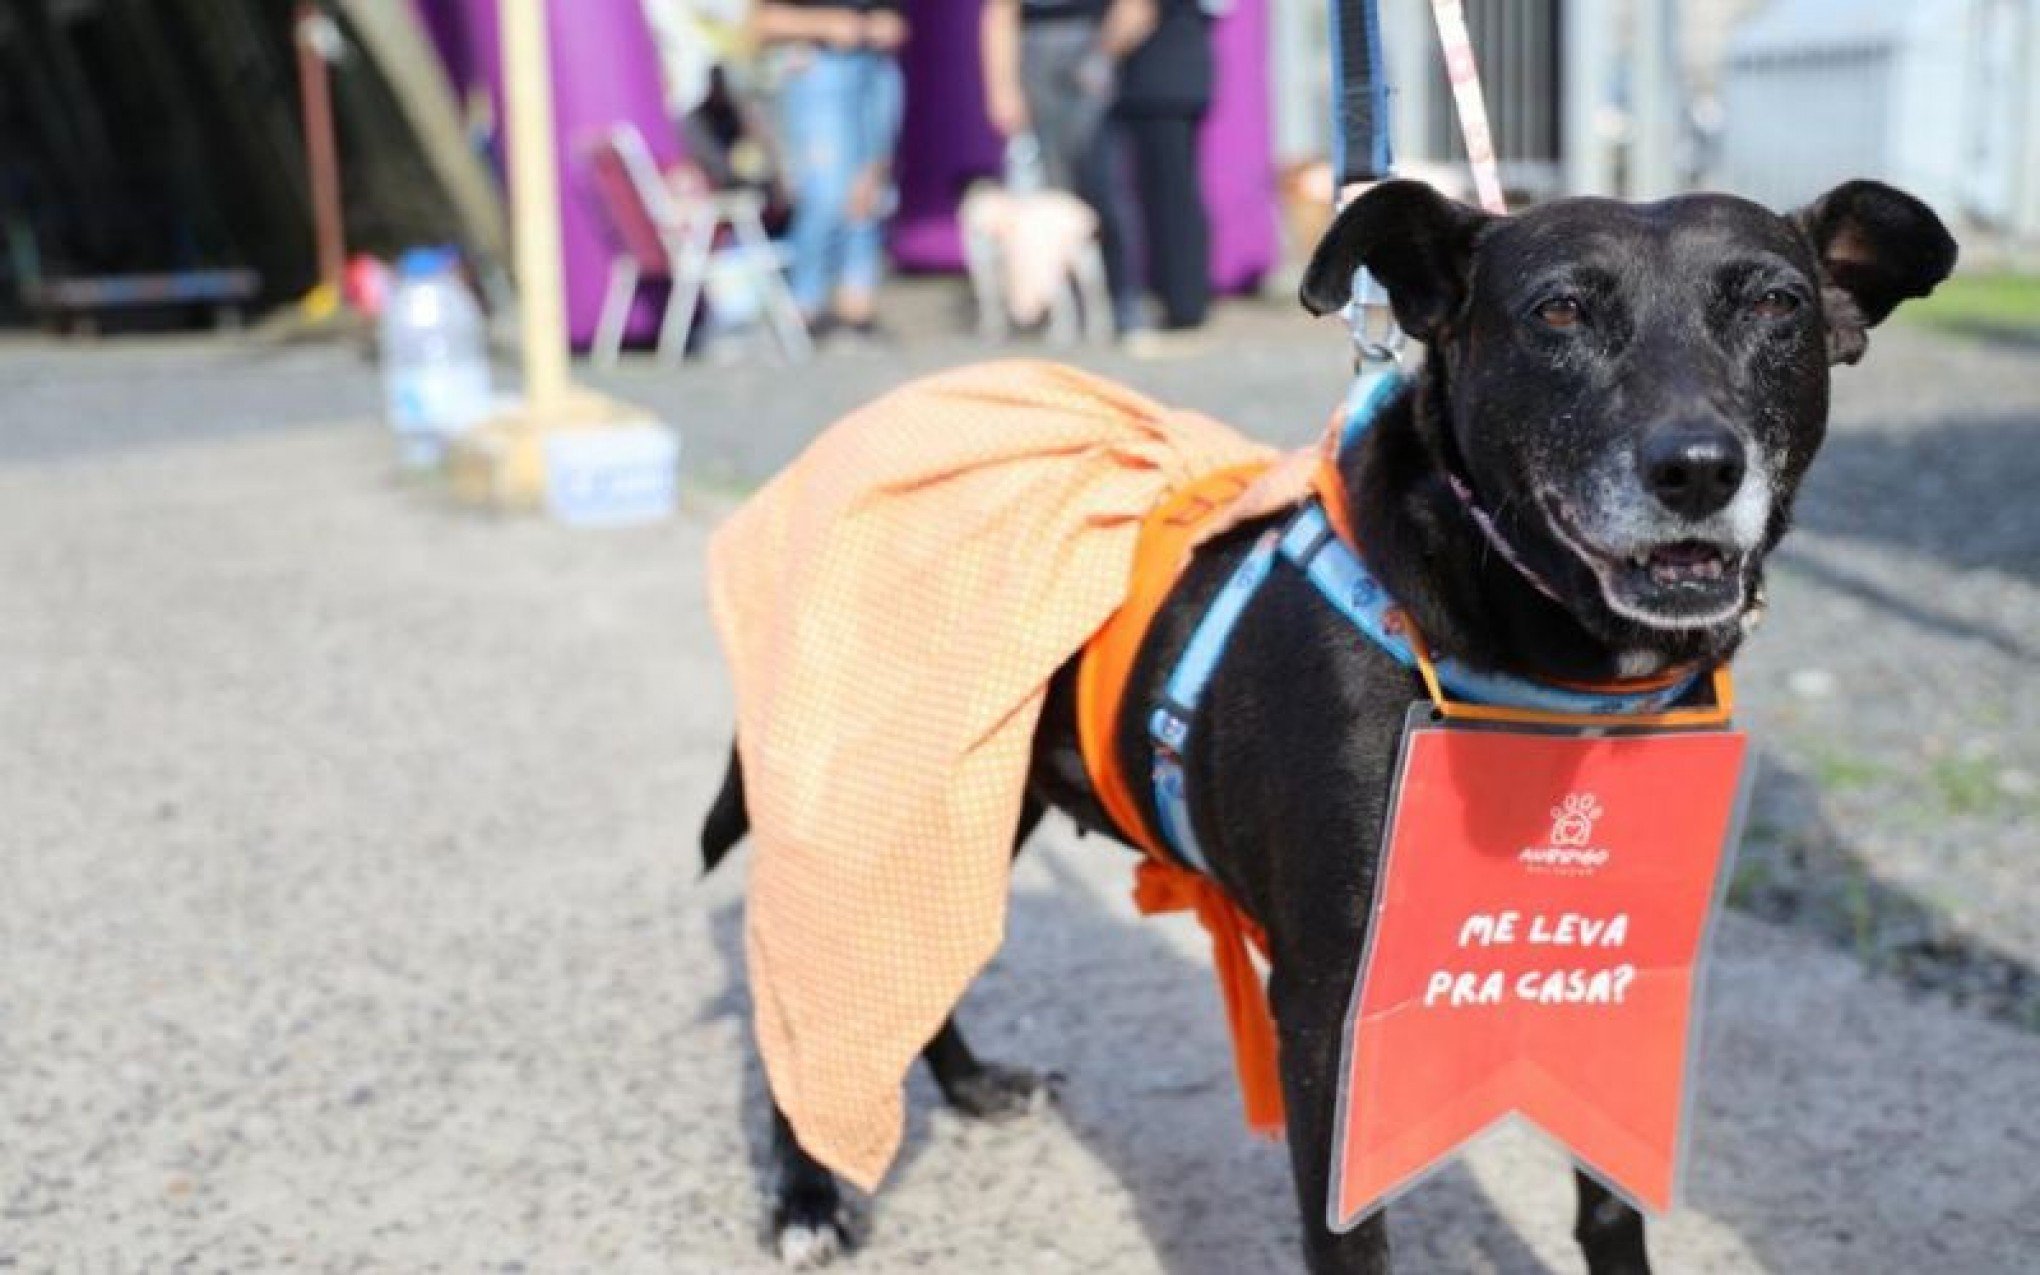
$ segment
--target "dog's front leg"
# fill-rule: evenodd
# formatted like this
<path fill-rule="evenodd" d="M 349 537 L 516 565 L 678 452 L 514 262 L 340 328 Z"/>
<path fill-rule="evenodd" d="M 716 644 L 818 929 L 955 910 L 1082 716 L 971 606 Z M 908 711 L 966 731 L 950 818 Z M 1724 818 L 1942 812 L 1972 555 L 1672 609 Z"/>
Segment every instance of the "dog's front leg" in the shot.
<path fill-rule="evenodd" d="M 1348 1232 L 1334 1233 L 1326 1222 L 1337 1105 L 1337 1085 L 1345 1011 L 1351 990 L 1350 980 L 1325 971 L 1298 980 L 1287 977 L 1279 962 L 1270 981 L 1271 998 L 1277 1021 L 1281 1052 L 1280 1061 L 1292 1171 L 1301 1213 L 1307 1267 L 1315 1275 L 1385 1275 L 1391 1269 L 1385 1210 L 1379 1211 Z"/>
<path fill-rule="evenodd" d="M 1646 1250 L 1644 1219 L 1638 1211 L 1585 1172 L 1576 1171 L 1578 1206 L 1574 1235 L 1584 1254 L 1590 1275 L 1649 1275 L 1650 1269 Z"/>

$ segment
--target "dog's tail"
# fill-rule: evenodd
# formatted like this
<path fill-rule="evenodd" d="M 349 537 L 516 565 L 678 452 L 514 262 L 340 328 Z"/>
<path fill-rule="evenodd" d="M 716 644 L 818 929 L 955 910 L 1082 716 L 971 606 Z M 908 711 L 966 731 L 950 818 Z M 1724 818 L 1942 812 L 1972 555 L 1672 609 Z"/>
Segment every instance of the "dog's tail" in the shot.
<path fill-rule="evenodd" d="M 703 875 L 712 872 L 749 830 L 742 769 L 737 751 L 733 744 L 727 769 L 720 791 L 705 817 L 700 836 L 700 843 L 703 859 Z"/>

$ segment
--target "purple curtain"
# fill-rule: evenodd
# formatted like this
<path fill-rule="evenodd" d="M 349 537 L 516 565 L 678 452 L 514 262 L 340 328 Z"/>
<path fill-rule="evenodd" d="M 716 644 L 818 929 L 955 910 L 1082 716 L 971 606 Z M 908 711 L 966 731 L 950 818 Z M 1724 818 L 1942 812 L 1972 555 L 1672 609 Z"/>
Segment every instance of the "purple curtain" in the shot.
<path fill-rule="evenodd" d="M 653 157 L 663 164 L 681 157 L 675 126 L 667 117 L 658 56 L 637 0 L 547 0 L 564 257 L 570 337 L 584 347 L 596 329 L 612 248 L 581 154 L 590 137 L 615 122 L 634 123 L 643 134 Z M 497 121 L 504 118 L 497 0 L 417 0 L 420 15 L 457 83 L 484 84 L 491 93 Z M 648 289 L 632 315 L 631 335 L 649 335 L 656 323 L 656 294 Z M 491 151 L 501 162 L 501 137 L 492 140 Z"/>
<path fill-rule="evenodd" d="M 1235 0 L 1231 11 L 1215 25 L 1216 86 L 1211 113 L 1202 134 L 1200 148 L 1202 188 L 1212 223 L 1211 263 L 1214 285 L 1225 291 L 1248 289 L 1280 262 L 1270 97 L 1268 0 Z"/>
<path fill-rule="evenodd" d="M 978 36 L 980 4 L 969 0 L 909 0 L 911 39 L 902 58 L 906 81 L 906 108 L 896 168 L 901 200 L 890 237 L 894 257 L 906 270 L 960 270 L 963 252 L 955 217 L 964 189 L 974 179 L 1000 173 L 1002 143 L 985 115 Z"/>

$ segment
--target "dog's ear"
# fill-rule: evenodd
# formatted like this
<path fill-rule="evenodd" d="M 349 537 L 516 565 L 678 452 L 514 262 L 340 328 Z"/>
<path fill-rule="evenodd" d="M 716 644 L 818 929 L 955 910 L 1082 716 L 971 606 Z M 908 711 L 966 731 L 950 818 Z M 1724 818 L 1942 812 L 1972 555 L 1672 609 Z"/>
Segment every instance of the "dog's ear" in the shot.
<path fill-rule="evenodd" d="M 1884 320 L 1903 299 L 1927 296 L 1953 270 L 1958 245 L 1935 213 L 1918 199 L 1877 181 L 1857 180 L 1844 183 L 1790 217 L 1811 244 L 1822 271 L 1822 298 L 1828 326 L 1828 349 L 1831 363 L 1855 363 L 1867 346 L 1867 330 Z"/>
<path fill-rule="evenodd" d="M 1299 295 L 1305 308 L 1317 316 L 1337 310 L 1349 302 L 1354 274 L 1363 265 L 1387 290 L 1399 325 L 1414 338 L 1430 343 L 1460 312 L 1466 301 L 1475 236 L 1493 217 L 1445 197 L 1423 182 L 1396 179 L 1374 187 L 1345 207 L 1320 242 L 1304 275 Z"/>

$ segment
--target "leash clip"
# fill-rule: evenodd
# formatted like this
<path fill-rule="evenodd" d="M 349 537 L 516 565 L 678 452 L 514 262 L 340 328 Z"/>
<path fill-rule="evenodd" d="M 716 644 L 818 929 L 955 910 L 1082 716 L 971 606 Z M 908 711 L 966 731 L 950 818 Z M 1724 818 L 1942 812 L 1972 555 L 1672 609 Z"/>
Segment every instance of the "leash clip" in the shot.
<path fill-rule="evenodd" d="M 1355 271 L 1350 300 L 1340 313 L 1349 328 L 1354 350 L 1356 373 L 1372 363 L 1400 366 L 1407 338 L 1397 324 L 1385 288 L 1363 267 Z"/>

